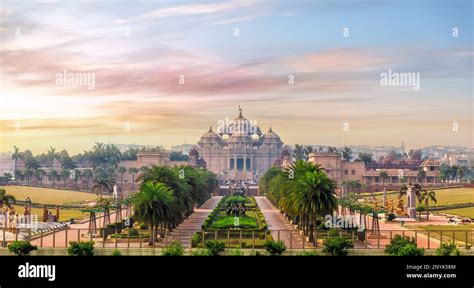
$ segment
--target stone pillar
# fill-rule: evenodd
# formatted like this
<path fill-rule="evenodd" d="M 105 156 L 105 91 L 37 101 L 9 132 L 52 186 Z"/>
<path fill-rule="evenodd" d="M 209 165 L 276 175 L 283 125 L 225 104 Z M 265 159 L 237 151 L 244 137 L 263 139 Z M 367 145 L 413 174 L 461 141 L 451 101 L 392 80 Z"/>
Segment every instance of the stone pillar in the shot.
<path fill-rule="evenodd" d="M 416 217 L 416 197 L 411 185 L 409 185 L 407 191 L 407 213 L 409 216 L 409 218 L 415 219 Z"/>

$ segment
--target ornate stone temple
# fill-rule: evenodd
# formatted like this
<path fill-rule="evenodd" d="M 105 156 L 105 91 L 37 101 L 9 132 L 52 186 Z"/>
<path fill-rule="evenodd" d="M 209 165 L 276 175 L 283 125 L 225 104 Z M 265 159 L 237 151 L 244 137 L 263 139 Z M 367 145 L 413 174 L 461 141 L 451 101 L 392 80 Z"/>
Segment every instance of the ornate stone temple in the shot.
<path fill-rule="evenodd" d="M 239 106 L 239 115 L 233 120 L 219 126 L 214 133 L 212 127 L 205 133 L 201 137 L 197 144 L 197 149 L 201 157 L 205 160 L 207 169 L 221 176 L 222 179 L 232 179 L 237 180 L 252 179 L 256 179 L 271 167 L 274 161 L 280 158 L 282 151 L 283 143 L 278 135 L 270 127 L 268 131 L 263 134 L 260 128 L 253 122 L 245 118 L 242 114 L 242 110 Z"/>

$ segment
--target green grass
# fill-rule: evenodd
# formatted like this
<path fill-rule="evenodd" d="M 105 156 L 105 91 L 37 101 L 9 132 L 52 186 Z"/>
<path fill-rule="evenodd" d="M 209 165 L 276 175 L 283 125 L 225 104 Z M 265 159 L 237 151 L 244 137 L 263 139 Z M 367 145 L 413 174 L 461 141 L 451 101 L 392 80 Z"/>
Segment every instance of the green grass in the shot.
<path fill-rule="evenodd" d="M 466 203 L 474 203 L 474 188 L 452 188 L 450 189 L 443 189 L 435 190 L 437 199 L 437 203 L 431 203 L 430 201 L 430 206 L 443 205 L 455 204 Z M 388 194 L 388 197 L 397 201 L 398 197 L 398 192 L 390 194 Z M 383 195 L 379 195 L 375 198 L 379 200 L 379 201 L 383 199 Z M 427 189 L 430 190 L 432 189 Z"/>
<path fill-rule="evenodd" d="M 60 214 L 59 221 L 67 221 L 73 218 L 77 219 L 84 218 L 89 216 L 88 213 L 83 213 L 77 209 L 60 209 Z M 43 214 L 43 210 L 42 208 L 38 208 L 32 207 L 31 211 L 32 215 L 37 215 L 39 221 L 42 221 Z M 24 210 L 24 206 L 12 205 L 17 213 L 23 215 Z M 56 214 L 56 210 L 54 209 L 49 209 L 54 216 Z"/>
<path fill-rule="evenodd" d="M 235 226 L 235 216 L 227 216 L 225 212 L 220 211 L 217 215 L 216 219 L 210 226 L 211 229 L 229 229 L 236 228 L 247 229 L 258 228 L 257 220 L 256 219 L 256 215 L 254 211 L 246 211 L 246 216 L 241 216 L 243 215 L 238 216 L 239 220 L 239 226 Z"/>
<path fill-rule="evenodd" d="M 63 204 L 88 200 L 93 200 L 97 198 L 96 194 L 75 191 L 55 189 L 49 188 L 27 187 L 21 186 L 1 186 L 0 188 L 5 189 L 7 194 L 13 195 L 16 199 L 21 200 L 25 200 L 28 196 L 33 203 L 50 204 Z"/>
<path fill-rule="evenodd" d="M 465 243 L 466 239 L 466 231 L 468 231 L 467 236 L 467 241 L 472 244 L 473 239 L 474 235 L 473 236 L 474 228 L 474 224 L 468 224 L 464 225 L 405 225 L 406 228 L 416 230 L 424 230 L 427 232 L 421 231 L 420 233 L 427 235 L 430 230 L 430 237 L 437 239 L 441 239 L 441 233 L 443 237 L 443 242 L 451 240 L 453 236 L 453 231 L 454 233 L 455 240 Z"/>
<path fill-rule="evenodd" d="M 451 214 L 457 215 L 474 219 L 474 207 L 469 207 L 465 208 L 451 209 L 446 210 L 436 211 L 439 212 Z"/>

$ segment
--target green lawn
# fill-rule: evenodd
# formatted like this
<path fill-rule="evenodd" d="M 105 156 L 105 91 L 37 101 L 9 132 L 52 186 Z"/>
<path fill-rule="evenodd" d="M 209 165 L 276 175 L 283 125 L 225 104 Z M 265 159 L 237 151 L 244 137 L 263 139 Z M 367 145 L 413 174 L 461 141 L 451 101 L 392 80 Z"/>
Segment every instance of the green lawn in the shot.
<path fill-rule="evenodd" d="M 235 226 L 235 216 L 227 216 L 224 211 L 219 211 L 218 215 L 217 220 L 211 223 L 210 229 L 227 229 L 238 228 L 247 229 L 258 228 L 257 220 L 256 219 L 256 215 L 254 211 L 247 211 L 245 216 L 238 216 L 239 220 L 238 222 L 239 226 Z"/>
<path fill-rule="evenodd" d="M 96 194 L 75 191 L 65 190 L 46 188 L 30 187 L 18 186 L 1 186 L 1 188 L 5 189 L 7 194 L 13 195 L 15 197 L 19 200 L 25 200 L 28 196 L 33 203 L 50 204 L 65 204 L 73 202 L 78 202 L 88 200 L 93 200 L 97 198 Z"/>
<path fill-rule="evenodd" d="M 474 207 L 469 207 L 465 208 L 451 209 L 446 210 L 436 211 L 439 212 L 451 214 L 457 215 L 474 219 Z"/>
<path fill-rule="evenodd" d="M 425 230 L 426 232 L 419 232 L 427 235 L 430 230 L 430 236 L 437 239 L 441 239 L 441 233 L 443 238 L 443 243 L 445 240 L 449 240 L 453 238 L 453 233 L 456 240 L 465 243 L 466 239 L 466 230 L 467 232 L 467 241 L 472 244 L 473 239 L 474 235 L 474 224 L 468 224 L 464 225 L 405 225 L 405 227 L 410 229 L 417 230 Z"/>
<path fill-rule="evenodd" d="M 443 189 L 435 190 L 437 199 L 437 203 L 432 203 L 431 206 L 440 205 L 456 204 L 463 203 L 474 203 L 474 188 L 454 188 L 450 189 Z M 393 199 L 396 201 L 398 198 L 398 192 L 396 193 L 388 194 L 388 197 Z M 383 195 L 379 195 L 375 198 L 382 201 Z"/>
<path fill-rule="evenodd" d="M 60 214 L 59 221 L 67 221 L 71 219 L 71 218 L 80 219 L 78 218 L 88 217 L 88 213 L 83 213 L 81 212 L 77 209 L 60 209 Z M 38 208 L 32 207 L 31 211 L 32 215 L 37 215 L 39 221 L 42 221 L 43 214 L 43 210 L 42 208 Z M 17 213 L 21 215 L 23 215 L 24 211 L 24 206 L 12 205 Z M 54 216 L 56 214 L 56 210 L 54 209 L 49 209 Z"/>

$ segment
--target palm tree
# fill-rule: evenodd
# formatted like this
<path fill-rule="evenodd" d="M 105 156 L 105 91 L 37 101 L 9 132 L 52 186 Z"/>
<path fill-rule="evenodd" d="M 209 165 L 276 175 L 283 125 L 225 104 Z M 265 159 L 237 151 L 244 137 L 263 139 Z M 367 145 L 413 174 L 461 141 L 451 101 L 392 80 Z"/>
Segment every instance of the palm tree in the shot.
<path fill-rule="evenodd" d="M 17 164 L 18 160 L 23 159 L 23 153 L 20 152 L 19 147 L 15 146 L 13 146 L 14 148 L 14 152 L 12 154 L 12 160 L 14 160 L 14 171 L 18 170 L 17 169 Z"/>
<path fill-rule="evenodd" d="M 64 184 L 64 188 L 66 188 L 66 186 L 67 180 L 70 175 L 70 171 L 67 169 L 62 169 L 60 173 L 62 180 L 63 178 Z"/>
<path fill-rule="evenodd" d="M 58 176 L 58 172 L 56 170 L 52 169 L 50 169 L 48 173 L 48 175 L 52 180 L 52 188 L 54 188 L 55 181 Z"/>
<path fill-rule="evenodd" d="M 93 173 L 91 169 L 85 169 L 82 174 L 82 175 L 86 177 L 87 185 L 87 189 L 89 189 L 90 183 L 90 179 L 93 175 Z"/>
<path fill-rule="evenodd" d="M 295 159 L 296 160 L 306 160 L 306 156 L 305 149 L 303 145 L 296 144 L 294 149 L 293 150 L 293 156 Z"/>
<path fill-rule="evenodd" d="M 169 213 L 169 207 L 173 200 L 173 190 L 169 188 L 166 184 L 162 183 L 144 182 L 141 186 L 139 192 L 133 195 L 132 201 L 134 210 L 135 217 L 140 221 L 147 223 L 150 228 L 150 240 L 149 245 L 154 245 L 156 234 L 156 229 L 158 225 L 163 224 L 163 221 Z"/>
<path fill-rule="evenodd" d="M 56 152 L 56 148 L 52 147 L 51 146 L 47 152 L 47 156 L 50 164 L 50 167 L 53 167 L 54 163 L 54 160 L 58 160 L 59 158 L 59 153 Z"/>
<path fill-rule="evenodd" d="M 26 178 L 27 184 L 28 186 L 30 181 L 30 180 L 34 173 L 34 170 L 30 169 L 25 169 L 24 174 Z"/>
<path fill-rule="evenodd" d="M 333 210 L 337 208 L 337 201 L 335 195 L 336 183 L 328 177 L 326 173 L 320 170 L 310 172 L 306 172 L 306 174 L 298 180 L 294 204 L 298 211 L 304 215 L 309 216 L 308 222 L 310 230 L 309 233 L 309 242 L 315 242 L 313 231 L 318 216 L 327 213 L 332 213 Z"/>
<path fill-rule="evenodd" d="M 0 188 L 0 208 L 3 208 L 3 205 L 6 204 L 9 206 L 13 203 L 15 203 L 16 200 L 14 196 L 7 194 L 6 195 L 6 190 L 2 188 Z"/>
<path fill-rule="evenodd" d="M 110 177 L 97 177 L 99 178 L 95 178 L 93 182 L 94 184 L 92 188 L 92 192 L 94 192 L 101 198 L 104 191 L 110 194 L 113 192 L 113 187 L 115 183 L 114 179 Z"/>
<path fill-rule="evenodd" d="M 348 147 L 344 147 L 344 149 L 342 151 L 342 155 L 344 160 L 349 162 L 350 161 L 351 161 L 353 157 L 352 155 L 353 151 Z"/>
<path fill-rule="evenodd" d="M 82 172 L 80 171 L 82 170 L 76 169 L 74 171 L 74 189 L 77 189 L 77 181 L 81 179 Z"/>
<path fill-rule="evenodd" d="M 123 174 L 127 172 L 127 169 L 124 167 L 119 167 L 118 169 L 117 167 L 117 172 L 119 172 L 121 176 L 121 188 L 123 185 Z"/>
<path fill-rule="evenodd" d="M 132 190 L 136 189 L 135 188 L 135 174 L 140 172 L 140 170 L 138 168 L 132 167 L 130 169 L 129 167 L 128 173 L 132 174 Z"/>
<path fill-rule="evenodd" d="M 41 169 L 37 169 L 35 170 L 35 174 L 37 178 L 37 179 L 41 184 L 42 187 L 43 185 L 43 178 L 45 174 L 45 171 Z"/>
<path fill-rule="evenodd" d="M 424 199 L 425 203 L 426 210 L 427 212 L 426 219 L 429 220 L 429 201 L 434 201 L 432 202 L 437 203 L 437 200 L 435 191 L 431 190 L 432 191 L 422 190 L 422 202 Z M 421 219 L 421 216 L 420 217 Z"/>
<path fill-rule="evenodd" d="M 419 179 L 423 179 L 423 184 L 426 184 L 426 175 L 427 175 L 425 170 L 421 169 L 419 169 L 418 174 L 419 175 L 417 175 Z"/>
<path fill-rule="evenodd" d="M 18 169 L 14 171 L 14 174 L 16 179 L 16 183 L 18 186 L 19 180 L 23 175 L 23 173 L 19 170 Z"/>
<path fill-rule="evenodd" d="M 421 185 L 420 184 L 416 184 L 408 183 L 408 185 L 404 185 L 400 188 L 398 198 L 400 199 L 405 196 L 406 196 L 408 190 L 411 188 L 415 195 L 419 203 L 421 201 L 422 197 L 422 192 L 423 190 Z M 409 205 L 409 203 L 406 204 Z"/>
<path fill-rule="evenodd" d="M 382 186 L 384 190 L 385 187 L 385 179 L 389 176 L 387 172 L 383 170 L 382 169 L 379 173 L 379 176 L 382 180 Z"/>

